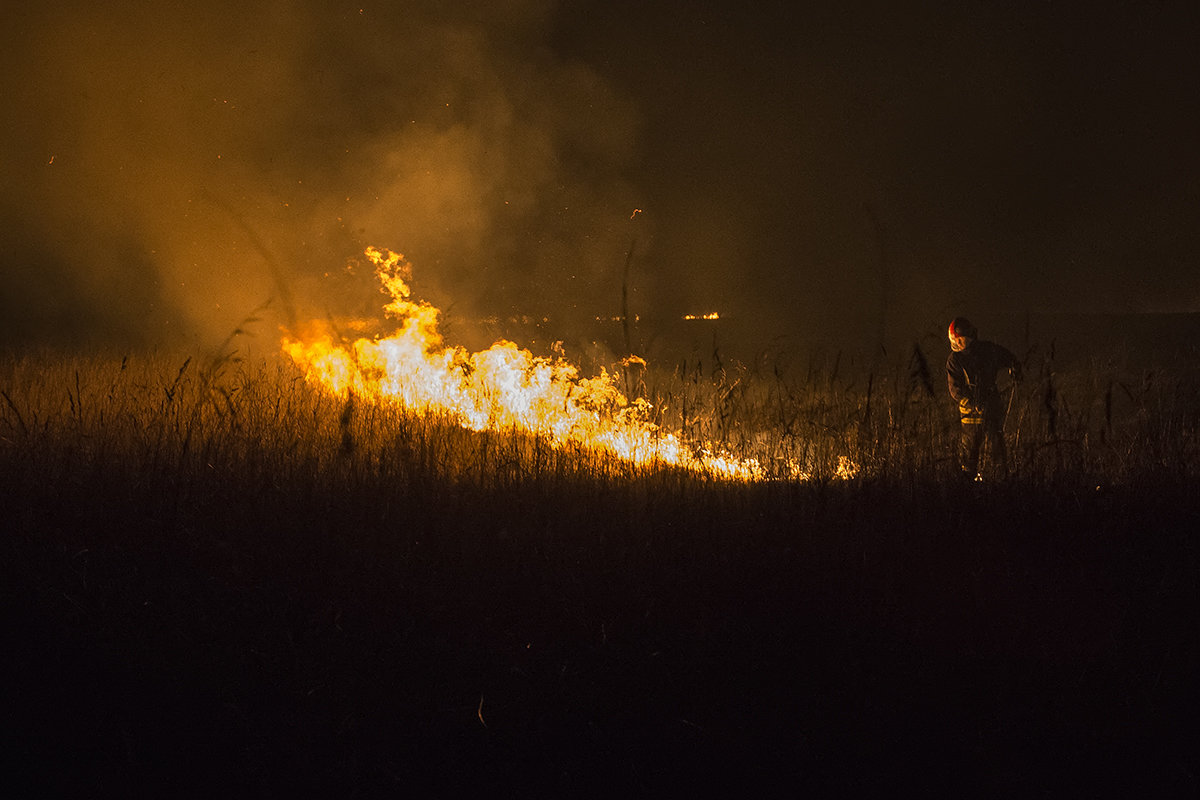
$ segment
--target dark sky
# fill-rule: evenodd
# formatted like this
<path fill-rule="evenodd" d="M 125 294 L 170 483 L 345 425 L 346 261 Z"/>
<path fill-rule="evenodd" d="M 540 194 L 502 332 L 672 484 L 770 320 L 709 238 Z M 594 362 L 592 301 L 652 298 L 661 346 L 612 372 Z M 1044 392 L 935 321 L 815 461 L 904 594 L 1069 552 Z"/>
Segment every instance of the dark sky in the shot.
<path fill-rule="evenodd" d="M 799 341 L 871 338 L 883 323 L 889 335 L 909 340 L 959 314 L 1037 311 L 1198 311 L 1200 304 L 1200 100 L 1197 16 L 1189 3 L 781 3 L 487 2 L 194 2 L 176 10 L 151 2 L 51 2 L 3 10 L 0 231 L 3 235 L 0 333 L 9 344 L 47 340 L 142 342 L 221 337 L 270 297 L 272 319 L 366 312 L 380 300 L 368 281 L 345 267 L 368 243 L 404 252 L 413 261 L 417 292 L 464 318 L 523 315 L 573 322 L 618 313 L 625 253 L 636 237 L 630 309 L 649 320 L 714 309 Z"/>

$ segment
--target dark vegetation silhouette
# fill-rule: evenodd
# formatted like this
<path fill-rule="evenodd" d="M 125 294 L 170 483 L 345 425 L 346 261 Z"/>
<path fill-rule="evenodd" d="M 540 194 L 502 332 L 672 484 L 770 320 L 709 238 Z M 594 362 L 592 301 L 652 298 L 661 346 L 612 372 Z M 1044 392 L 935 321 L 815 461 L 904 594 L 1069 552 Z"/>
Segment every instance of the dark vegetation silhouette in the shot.
<path fill-rule="evenodd" d="M 955 476 L 956 411 L 944 397 L 937 352 L 914 347 L 877 373 L 839 354 L 798 364 L 720 362 L 694 353 L 670 373 L 644 373 L 663 426 L 759 459 L 777 479 L 737 484 L 668 468 L 638 467 L 509 432 L 478 433 L 361 398 L 323 395 L 283 360 L 242 362 L 227 348 L 214 358 L 16 354 L 0 360 L 0 590 L 3 594 L 3 770 L 6 796 L 199 795 L 456 796 L 464 793 L 653 796 L 769 790 L 787 795 L 875 795 L 901 788 L 943 796 L 1195 796 L 1197 785 L 1198 554 L 1200 411 L 1192 367 L 1146 373 L 1114 360 L 1060 372 L 1049 351 L 1029 353 L 1008 426 L 1013 477 L 963 489 Z M 801 466 L 809 478 L 787 479 L 784 465 Z"/>

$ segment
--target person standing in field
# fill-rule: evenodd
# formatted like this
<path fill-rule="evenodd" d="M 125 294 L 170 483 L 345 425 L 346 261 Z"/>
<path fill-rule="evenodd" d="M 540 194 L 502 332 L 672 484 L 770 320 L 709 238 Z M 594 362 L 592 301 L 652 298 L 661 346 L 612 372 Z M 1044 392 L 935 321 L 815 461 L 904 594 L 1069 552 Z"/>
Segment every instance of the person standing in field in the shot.
<path fill-rule="evenodd" d="M 1007 370 L 1015 382 L 1021 379 L 1021 365 L 1011 351 L 996 343 L 979 339 L 975 326 L 964 317 L 957 317 L 949 324 L 948 335 L 952 351 L 947 358 L 947 377 L 950 396 L 958 403 L 962 427 L 959 451 L 960 465 L 963 476 L 969 480 L 983 480 L 979 468 L 982 447 L 986 439 L 990 454 L 1000 474 L 1007 473 L 1007 452 L 1003 434 L 1003 427 L 1007 411 L 996 383 L 998 375 Z"/>

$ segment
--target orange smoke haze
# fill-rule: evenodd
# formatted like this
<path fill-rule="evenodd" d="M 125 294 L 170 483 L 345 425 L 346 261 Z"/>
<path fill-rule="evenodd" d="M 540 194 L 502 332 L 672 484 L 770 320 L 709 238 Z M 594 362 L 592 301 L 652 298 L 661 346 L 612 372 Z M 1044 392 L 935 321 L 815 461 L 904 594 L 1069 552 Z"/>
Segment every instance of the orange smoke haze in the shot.
<path fill-rule="evenodd" d="M 374 240 L 403 240 L 411 254 L 430 267 L 421 290 L 434 299 L 453 293 L 459 315 L 508 314 L 518 305 L 563 316 L 587 298 L 618 295 L 620 258 L 628 245 L 627 216 L 636 199 L 621 170 L 635 148 L 636 120 L 631 105 L 586 66 L 560 59 L 540 44 L 551 8 L 542 2 L 468 3 L 449 9 L 423 2 L 336 8 L 317 3 L 250 4 L 223 2 L 170 6 L 132 2 L 53 2 L 2 14 L 10 45 L 0 57 L 0 82 L 13 125 L 0 135 L 1 224 L 10 245 L 1 291 L 6 295 L 0 331 L 9 340 L 61 337 L 71 341 L 218 341 L 267 300 L 275 322 L 360 311 L 372 294 L 329 269 Z"/>
<path fill-rule="evenodd" d="M 1068 4 L 941 4 L 919 13 L 895 3 L 651 4 L 620 0 L 401 0 L 373 5 L 287 0 L 269 3 L 47 0 L 0 8 L 0 186 L 0 341 L 218 342 L 267 300 L 271 322 L 362 313 L 374 298 L 367 280 L 347 281 L 339 265 L 372 242 L 399 242 L 423 270 L 418 291 L 456 320 L 543 318 L 570 329 L 543 337 L 589 344 L 594 320 L 639 315 L 646 340 L 667 335 L 651 326 L 715 308 L 724 352 L 734 327 L 745 324 L 751 352 L 770 341 L 803 353 L 817 345 L 889 353 L 940 330 L 955 314 L 1196 311 L 1200 228 L 1194 224 L 1200 112 L 1180 98 L 1180 76 L 1198 73 L 1195 22 L 1189 4 L 1092 3 L 1085 13 Z M 462 330 L 455 336 L 490 340 L 492 332 Z"/>

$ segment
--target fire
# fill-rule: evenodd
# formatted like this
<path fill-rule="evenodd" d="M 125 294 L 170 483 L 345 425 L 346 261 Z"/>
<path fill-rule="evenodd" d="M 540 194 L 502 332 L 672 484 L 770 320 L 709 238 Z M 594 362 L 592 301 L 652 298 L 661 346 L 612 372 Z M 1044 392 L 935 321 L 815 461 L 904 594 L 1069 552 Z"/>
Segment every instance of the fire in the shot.
<path fill-rule="evenodd" d="M 445 343 L 438 329 L 439 310 L 430 304 L 412 299 L 406 278 L 412 268 L 401 254 L 369 247 L 366 251 L 390 300 L 383 311 L 399 325 L 390 336 L 342 341 L 327 323 L 316 322 L 282 341 L 283 350 L 304 370 L 308 380 L 336 394 L 396 403 L 420 413 L 442 413 L 470 430 L 519 431 L 546 438 L 554 446 L 579 446 L 644 465 L 674 465 L 709 475 L 746 480 L 763 476 L 758 462 L 705 451 L 696 452 L 651 421 L 651 405 L 641 397 L 631 401 L 619 390 L 615 376 L 602 369 L 598 377 L 584 377 L 566 359 L 537 357 L 510 341 L 500 340 L 486 350 L 474 353 Z"/>
<path fill-rule="evenodd" d="M 710 312 L 702 314 L 688 314 L 683 316 L 684 321 L 713 320 L 719 320 L 720 316 L 718 312 Z"/>

